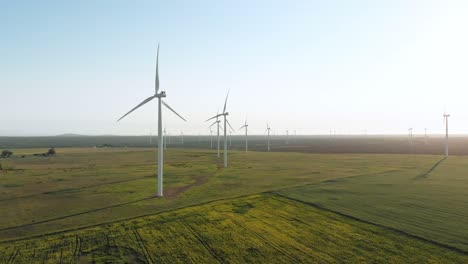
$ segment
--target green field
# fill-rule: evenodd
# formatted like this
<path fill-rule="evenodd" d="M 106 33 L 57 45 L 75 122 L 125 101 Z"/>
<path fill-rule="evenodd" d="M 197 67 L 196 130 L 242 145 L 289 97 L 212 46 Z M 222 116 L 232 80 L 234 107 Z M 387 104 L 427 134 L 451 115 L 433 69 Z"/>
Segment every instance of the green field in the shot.
<path fill-rule="evenodd" d="M 258 195 L 207 204 L 103 226 L 0 245 L 0 263 L 28 263 L 32 262 L 53 263 L 102 263 L 185 263 L 189 262 L 204 263 L 242 263 L 261 262 L 265 263 L 336 262 L 359 263 L 363 262 L 422 263 L 459 263 L 468 261 L 468 257 L 458 253 L 372 225 L 360 222 L 287 199 L 271 195 Z"/>
<path fill-rule="evenodd" d="M 227 169 L 218 169 L 216 155 L 212 152 L 196 150 L 168 150 L 165 157 L 165 198 L 154 197 L 156 187 L 155 164 L 156 150 L 138 149 L 58 149 L 58 156 L 45 158 L 30 156 L 4 160 L 3 167 L 9 168 L 8 173 L 2 175 L 0 183 L 0 215 L 7 216 L 0 219 L 0 240 L 9 240 L 112 221 L 219 199 L 259 193 L 292 186 L 317 183 L 322 181 L 344 177 L 407 169 L 424 170 L 431 166 L 439 158 L 432 156 L 408 156 L 386 155 L 318 155 L 291 153 L 286 155 L 281 153 L 253 153 L 231 152 L 231 166 Z M 16 150 L 17 154 L 35 153 L 39 150 Z"/>
<path fill-rule="evenodd" d="M 308 262 L 339 262 L 345 258 L 353 262 L 434 262 L 466 262 L 467 225 L 468 199 L 466 193 L 467 182 L 464 173 L 468 158 L 460 157 L 447 159 L 434 168 L 442 157 L 429 155 L 361 154 L 316 154 L 267 152 L 230 152 L 230 168 L 221 168 L 215 152 L 207 150 L 183 149 L 168 149 L 165 154 L 165 198 L 154 197 L 156 186 L 156 150 L 136 148 L 59 148 L 55 157 L 35 157 L 30 154 L 44 152 L 39 149 L 15 149 L 15 157 L 1 160 L 3 170 L 0 174 L 0 215 L 5 216 L 0 218 L 0 259 L 16 263 L 48 261 L 53 264 L 62 259 L 64 264 L 73 260 L 84 262 L 127 258 L 129 262 L 196 261 L 223 259 L 234 262 L 243 262 L 257 259 L 264 262 Z"/>
<path fill-rule="evenodd" d="M 418 173 L 418 170 L 411 170 L 382 173 L 329 181 L 316 185 L 303 186 L 280 191 L 278 193 L 294 199 L 307 202 L 334 211 L 384 226 L 392 228 L 433 241 L 436 241 L 468 253 L 468 157 L 452 157 L 442 161 L 428 173 Z"/>

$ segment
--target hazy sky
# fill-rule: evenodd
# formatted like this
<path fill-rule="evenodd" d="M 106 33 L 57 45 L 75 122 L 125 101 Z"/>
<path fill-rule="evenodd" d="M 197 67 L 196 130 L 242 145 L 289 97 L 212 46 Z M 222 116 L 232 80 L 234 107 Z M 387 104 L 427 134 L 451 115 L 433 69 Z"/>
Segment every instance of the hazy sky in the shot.
<path fill-rule="evenodd" d="M 160 56 L 160 70 L 161 88 L 167 92 L 167 102 L 190 121 L 185 123 L 166 110 L 163 115 L 168 131 L 173 134 L 208 133 L 206 120 L 222 107 L 227 90 L 232 90 L 228 107 L 232 124 L 238 129 L 247 115 L 252 133 L 263 134 L 267 120 L 277 133 L 296 130 L 298 134 L 327 134 L 330 129 L 343 133 L 362 133 L 367 127 L 368 133 L 406 133 L 409 127 L 414 127 L 414 133 L 423 133 L 426 126 L 430 133 L 443 133 L 442 115 L 445 107 L 451 115 L 450 125 L 454 133 L 468 133 L 468 1 L 389 0 L 385 1 L 218 1 L 0 1 L 0 135 L 51 135 L 65 133 L 138 135 L 146 134 L 157 129 L 157 105 L 155 100 L 118 123 L 114 122 L 123 114 L 154 92 L 154 73 L 157 41 L 161 43 Z"/>

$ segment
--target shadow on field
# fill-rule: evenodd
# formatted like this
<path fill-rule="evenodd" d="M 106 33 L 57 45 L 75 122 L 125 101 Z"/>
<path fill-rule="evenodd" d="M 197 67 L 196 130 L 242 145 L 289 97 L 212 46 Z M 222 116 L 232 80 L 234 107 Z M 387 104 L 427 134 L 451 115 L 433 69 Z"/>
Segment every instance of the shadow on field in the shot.
<path fill-rule="evenodd" d="M 436 163 L 426 172 L 422 174 L 415 177 L 414 180 L 417 180 L 427 178 L 429 175 L 431 173 L 444 161 L 448 158 L 445 157 L 443 158 Z"/>

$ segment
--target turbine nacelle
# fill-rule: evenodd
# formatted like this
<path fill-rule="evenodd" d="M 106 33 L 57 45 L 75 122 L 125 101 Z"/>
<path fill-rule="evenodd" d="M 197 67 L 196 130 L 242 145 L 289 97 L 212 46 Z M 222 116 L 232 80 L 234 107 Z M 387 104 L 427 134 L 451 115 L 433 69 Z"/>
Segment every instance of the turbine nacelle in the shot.
<path fill-rule="evenodd" d="M 155 97 L 160 98 L 165 98 L 166 96 L 166 92 L 165 91 L 161 91 L 160 93 L 155 94 Z"/>

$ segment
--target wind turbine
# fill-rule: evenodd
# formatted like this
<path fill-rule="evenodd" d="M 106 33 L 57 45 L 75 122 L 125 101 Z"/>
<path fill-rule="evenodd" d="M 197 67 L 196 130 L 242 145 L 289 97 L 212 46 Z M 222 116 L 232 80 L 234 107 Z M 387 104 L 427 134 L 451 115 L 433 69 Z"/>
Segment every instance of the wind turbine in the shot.
<path fill-rule="evenodd" d="M 220 116 L 217 111 L 216 119 L 215 122 L 210 125 L 210 130 L 211 132 L 211 127 L 216 124 L 217 126 L 217 156 L 219 159 L 220 155 L 220 132 L 219 134 L 220 127 L 220 123 L 219 116 Z M 214 118 L 211 118 L 204 122 L 206 122 L 210 120 Z"/>
<path fill-rule="evenodd" d="M 427 135 L 427 128 L 425 128 L 425 144 L 429 143 L 427 141 L 428 138 Z"/>
<path fill-rule="evenodd" d="M 408 130 L 409 136 L 408 134 L 409 140 L 410 145 L 412 145 L 413 133 L 413 128 L 409 128 Z"/>
<path fill-rule="evenodd" d="M 246 117 L 245 124 L 243 126 L 238 129 L 246 128 L 245 129 L 245 152 L 248 152 L 248 128 L 247 119 Z"/>
<path fill-rule="evenodd" d="M 157 196 L 163 197 L 163 144 L 162 117 L 162 106 L 164 106 L 175 114 L 180 118 L 185 121 L 187 121 L 174 110 L 165 102 L 161 99 L 166 97 L 165 91 L 159 91 L 159 73 L 158 69 L 159 49 L 159 45 L 158 43 L 157 54 L 156 66 L 155 87 L 155 94 L 142 101 L 142 102 L 132 109 L 127 113 L 120 118 L 117 122 L 121 120 L 134 111 L 149 102 L 158 97 L 158 166 Z"/>
<path fill-rule="evenodd" d="M 213 144 L 213 135 L 212 137 L 213 132 L 211 128 L 212 127 L 209 127 L 210 131 L 210 147 L 212 150 Z"/>
<path fill-rule="evenodd" d="M 268 146 L 267 144 L 268 148 L 268 153 L 270 150 L 270 132 L 271 128 L 267 122 L 267 130 L 268 136 L 267 135 L 268 142 Z"/>
<path fill-rule="evenodd" d="M 445 111 L 443 116 L 446 127 L 446 132 L 445 149 L 445 155 L 447 158 L 449 154 L 448 149 L 449 145 L 448 147 L 448 117 L 450 117 L 450 115 L 445 113 Z"/>
<path fill-rule="evenodd" d="M 226 110 L 228 97 L 229 95 L 229 90 L 228 92 L 225 101 L 224 107 L 222 113 L 210 118 L 207 120 L 205 121 L 208 121 L 216 118 L 218 120 L 219 117 L 222 116 L 224 117 L 224 161 L 224 166 L 226 169 L 228 165 L 227 140 L 227 124 L 233 130 L 234 130 L 231 125 L 227 119 L 227 117 L 229 114 Z"/>

